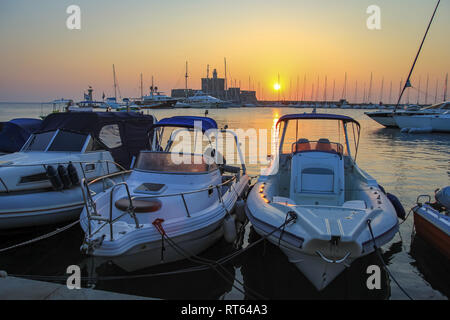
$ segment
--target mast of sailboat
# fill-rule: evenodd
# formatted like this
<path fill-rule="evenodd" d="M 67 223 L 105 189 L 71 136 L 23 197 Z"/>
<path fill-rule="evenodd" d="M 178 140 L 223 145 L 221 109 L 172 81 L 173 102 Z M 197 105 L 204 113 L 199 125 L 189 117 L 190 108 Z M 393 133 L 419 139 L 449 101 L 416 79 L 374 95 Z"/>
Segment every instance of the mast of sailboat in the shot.
<path fill-rule="evenodd" d="M 342 100 L 346 99 L 347 89 L 347 72 L 345 72 L 344 86 L 343 87 L 342 98 L 340 99 L 344 99 Z"/>
<path fill-rule="evenodd" d="M 444 88 L 444 98 L 443 96 L 444 102 L 447 100 L 448 82 L 448 74 L 447 72 L 446 76 Z"/>
<path fill-rule="evenodd" d="M 302 102 L 306 101 L 305 100 L 305 96 L 306 84 L 306 74 L 305 72 L 303 85 L 302 98 Z"/>
<path fill-rule="evenodd" d="M 428 97 L 429 81 L 429 74 L 427 74 L 426 88 L 425 97 L 425 103 L 427 106 L 428 102 Z"/>
<path fill-rule="evenodd" d="M 438 93 L 439 79 L 436 79 L 435 95 L 435 104 L 437 103 Z"/>
<path fill-rule="evenodd" d="M 389 102 L 388 102 L 389 104 L 393 102 L 391 102 L 392 100 L 392 94 L 393 84 L 391 79 L 390 84 L 389 98 Z"/>
<path fill-rule="evenodd" d="M 384 96 L 384 77 L 383 75 L 382 80 L 380 94 L 380 103 L 382 103 Z"/>
<path fill-rule="evenodd" d="M 186 66 L 185 81 L 185 95 L 187 99 L 188 97 L 188 76 L 189 78 L 188 73 L 188 63 L 186 60 Z"/>
<path fill-rule="evenodd" d="M 324 89 L 324 94 L 323 99 L 325 103 L 327 100 L 327 76 L 325 76 Z"/>
<path fill-rule="evenodd" d="M 140 87 L 141 99 L 143 99 L 143 75 L 141 72 L 140 77 Z"/>
<path fill-rule="evenodd" d="M 372 91 L 373 75 L 372 71 L 371 73 L 369 86 L 368 97 L 368 103 L 371 103 Z"/>
<path fill-rule="evenodd" d="M 410 79 L 413 71 L 416 64 L 426 38 L 433 21 L 436 14 L 438 8 L 440 4 L 441 0 L 438 0 L 437 4 L 434 10 L 433 14 L 431 18 L 420 46 L 411 68 L 408 76 L 404 86 L 399 97 L 397 104 L 394 110 L 394 112 L 395 112 L 399 105 L 403 94 L 406 88 L 411 86 Z"/>
<path fill-rule="evenodd" d="M 114 94 L 115 100 L 117 103 L 117 86 L 116 79 L 115 66 L 113 63 L 113 74 L 114 90 Z"/>
<path fill-rule="evenodd" d="M 421 86 L 421 76 L 419 76 L 419 85 L 417 98 L 417 102 L 418 106 L 420 104 L 420 100 Z"/>
<path fill-rule="evenodd" d="M 335 93 L 336 85 L 336 81 L 334 78 L 333 83 L 332 99 L 331 99 L 334 103 Z"/>
<path fill-rule="evenodd" d="M 224 57 L 224 65 L 225 71 L 224 69 L 225 75 L 224 79 L 225 81 L 225 100 L 228 100 L 228 90 L 227 73 L 227 64 L 226 57 Z"/>
<path fill-rule="evenodd" d="M 357 103 L 358 89 L 358 80 L 356 80 L 355 89 L 354 99 L 354 103 Z"/>

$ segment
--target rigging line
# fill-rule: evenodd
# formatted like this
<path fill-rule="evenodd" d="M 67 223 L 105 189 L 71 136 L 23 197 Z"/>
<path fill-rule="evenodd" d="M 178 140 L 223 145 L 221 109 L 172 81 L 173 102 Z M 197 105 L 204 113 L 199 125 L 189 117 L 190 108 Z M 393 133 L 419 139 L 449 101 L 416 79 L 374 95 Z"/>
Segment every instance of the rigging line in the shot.
<path fill-rule="evenodd" d="M 378 257 L 383 265 L 385 269 L 389 275 L 394 281 L 402 292 L 411 300 L 414 300 L 407 292 L 399 283 L 392 274 L 384 261 L 379 249 L 376 244 L 376 242 L 371 225 L 371 221 L 370 218 L 367 222 L 371 237 L 372 237 L 374 251 L 376 252 Z"/>
<path fill-rule="evenodd" d="M 403 95 L 410 81 L 410 78 L 414 69 L 419 56 L 428 33 L 433 21 L 438 8 L 440 4 L 441 0 L 438 0 L 438 2 L 431 18 L 429 23 L 422 41 L 414 61 L 411 69 L 410 70 L 408 77 L 402 90 L 396 106 L 394 110 L 394 112 L 396 111 L 401 101 Z"/>

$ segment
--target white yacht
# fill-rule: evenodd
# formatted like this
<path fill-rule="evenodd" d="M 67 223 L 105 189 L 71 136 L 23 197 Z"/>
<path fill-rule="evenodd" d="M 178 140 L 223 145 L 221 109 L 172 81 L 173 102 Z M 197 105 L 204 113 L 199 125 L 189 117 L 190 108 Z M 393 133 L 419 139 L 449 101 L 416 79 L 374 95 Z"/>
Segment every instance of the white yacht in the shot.
<path fill-rule="evenodd" d="M 360 124 L 352 118 L 340 115 L 311 113 L 286 115 L 279 119 L 278 124 L 280 140 L 277 156 L 273 157 L 271 166 L 265 174 L 260 177 L 247 199 L 246 213 L 257 233 L 263 236 L 268 236 L 268 240 L 280 248 L 288 258 L 311 282 L 318 290 L 322 290 L 356 259 L 374 252 L 374 239 L 378 247 L 388 243 L 398 231 L 398 219 L 396 210 L 376 180 L 357 166 L 356 159 L 359 141 Z M 350 141 L 354 141 L 355 145 L 351 148 Z"/>
<path fill-rule="evenodd" d="M 414 115 L 404 115 L 398 114 L 393 117 L 399 128 L 403 130 L 408 128 L 408 132 L 412 133 L 439 132 L 450 132 L 450 110 L 442 114 Z"/>
<path fill-rule="evenodd" d="M 99 177 L 129 168 L 132 156 L 148 145 L 146 133 L 154 122 L 154 117 L 128 113 L 89 112 L 84 113 L 57 113 L 47 116 L 38 130 L 32 134 L 19 152 L 0 157 L 0 230 L 6 230 L 57 223 L 77 219 L 84 204 L 79 181 L 83 179 L 91 181 Z M 91 186 L 93 192 L 100 192 L 111 180 L 95 183 Z"/>
<path fill-rule="evenodd" d="M 174 107 L 179 99 L 172 98 L 167 96 L 162 93 L 164 92 L 159 92 L 157 87 L 151 86 L 150 89 L 150 95 L 141 97 L 142 98 L 133 102 L 142 109 L 169 109 Z"/>
<path fill-rule="evenodd" d="M 208 108 L 206 109 L 215 108 L 225 108 L 230 107 L 231 103 L 211 96 L 203 93 L 204 92 L 199 92 L 191 97 L 178 101 L 175 107 L 186 108 Z"/>
<path fill-rule="evenodd" d="M 86 206 L 81 215 L 81 225 L 85 233 L 83 251 L 104 261 L 110 261 L 129 272 L 152 266 L 184 259 L 189 256 L 200 253 L 212 245 L 223 236 L 229 241 L 233 241 L 235 236 L 234 217 L 231 216 L 238 200 L 245 194 L 249 186 L 249 181 L 237 137 L 234 133 L 228 130 L 219 130 L 215 121 L 211 118 L 199 117 L 174 117 L 163 119 L 153 126 L 151 133 L 153 140 L 152 150 L 141 151 L 126 181 L 88 199 Z M 242 165 L 235 167 L 224 164 L 223 158 L 215 145 L 210 141 L 210 134 L 230 134 Z M 85 194 L 90 196 L 90 186 L 86 184 Z M 194 145 L 194 152 L 190 149 Z"/>
<path fill-rule="evenodd" d="M 373 120 L 386 127 L 398 128 L 398 124 L 394 119 L 394 115 L 402 115 L 406 116 L 413 115 L 419 115 L 438 114 L 443 113 L 450 110 L 450 102 L 444 102 L 428 107 L 422 108 L 417 105 L 409 105 L 404 108 L 406 109 L 392 110 L 387 110 L 371 112 L 364 113 Z"/>

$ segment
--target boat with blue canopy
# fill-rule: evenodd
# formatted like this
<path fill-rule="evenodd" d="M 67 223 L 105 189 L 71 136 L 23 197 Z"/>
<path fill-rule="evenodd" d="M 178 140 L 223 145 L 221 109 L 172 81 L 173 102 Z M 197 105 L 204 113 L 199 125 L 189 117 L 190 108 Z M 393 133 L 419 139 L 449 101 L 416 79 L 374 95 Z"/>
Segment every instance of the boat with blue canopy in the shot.
<path fill-rule="evenodd" d="M 215 120 L 204 117 L 176 117 L 162 119 L 153 125 L 150 131 L 152 139 L 152 148 L 140 152 L 135 161 L 130 175 L 125 181 L 91 198 L 90 185 L 86 182 L 84 189 L 87 199 L 81 218 L 81 225 L 85 233 L 84 252 L 104 262 L 111 261 L 121 268 L 129 272 L 161 264 L 182 260 L 201 253 L 223 237 L 228 241 L 233 242 L 236 235 L 234 214 L 238 203 L 245 195 L 249 186 L 249 180 L 236 134 L 229 130 L 219 129 Z M 230 135 L 240 160 L 239 165 L 233 166 L 226 164 L 211 135 Z"/>
<path fill-rule="evenodd" d="M 0 123 L 0 155 L 16 152 L 20 150 L 31 134 L 41 126 L 43 120 L 37 119 L 23 118 L 20 118 Z"/>

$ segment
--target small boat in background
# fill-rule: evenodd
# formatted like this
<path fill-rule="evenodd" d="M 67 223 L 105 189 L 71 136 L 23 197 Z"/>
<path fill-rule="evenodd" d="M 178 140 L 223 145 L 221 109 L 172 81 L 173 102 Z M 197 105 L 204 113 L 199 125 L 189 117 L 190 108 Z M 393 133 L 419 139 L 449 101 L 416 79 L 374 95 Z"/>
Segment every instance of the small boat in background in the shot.
<path fill-rule="evenodd" d="M 32 134 L 19 152 L 5 155 L 0 158 L 0 230 L 7 230 L 54 224 L 77 219 L 83 207 L 83 198 L 80 186 L 81 179 L 92 181 L 103 175 L 118 173 L 130 167 L 132 157 L 137 155 L 138 151 L 149 146 L 149 139 L 146 134 L 155 120 L 153 116 L 146 116 L 135 113 L 87 112 L 54 113 L 46 117 L 39 129 Z M 93 183 L 92 192 L 100 192 L 115 179 L 111 178 L 107 183 Z"/>
<path fill-rule="evenodd" d="M 81 249 L 86 253 L 105 261 L 110 261 L 129 272 L 153 266 L 185 259 L 193 255 L 201 253 L 224 236 L 228 242 L 233 242 L 236 234 L 233 212 L 239 199 L 244 196 L 249 186 L 249 180 L 236 134 L 228 130 L 219 130 L 214 119 L 203 117 L 185 117 L 179 116 L 161 120 L 153 126 L 150 134 L 153 138 L 152 148 L 140 152 L 130 175 L 126 181 L 90 198 L 90 186 L 86 184 L 84 190 L 88 200 L 81 215 L 80 224 L 85 233 L 85 241 Z M 235 166 L 224 165 L 223 157 L 209 139 L 204 139 L 206 133 L 217 132 L 232 135 L 242 166 Z M 192 145 L 202 146 L 201 153 L 184 152 L 180 147 L 185 145 L 186 136 L 190 137 Z"/>
<path fill-rule="evenodd" d="M 20 150 L 31 134 L 41 126 L 43 120 L 36 119 L 21 118 L 17 119 L 14 119 L 7 122 L 0 122 L 0 156 L 5 154 L 17 152 Z"/>
<path fill-rule="evenodd" d="M 450 186 L 436 191 L 435 196 L 435 202 L 432 202 L 430 196 L 420 196 L 417 200 L 417 205 L 412 210 L 414 213 L 414 224 L 417 235 L 419 236 L 429 243 L 450 260 Z M 424 203 L 419 202 L 422 197 L 428 197 L 428 201 Z"/>

